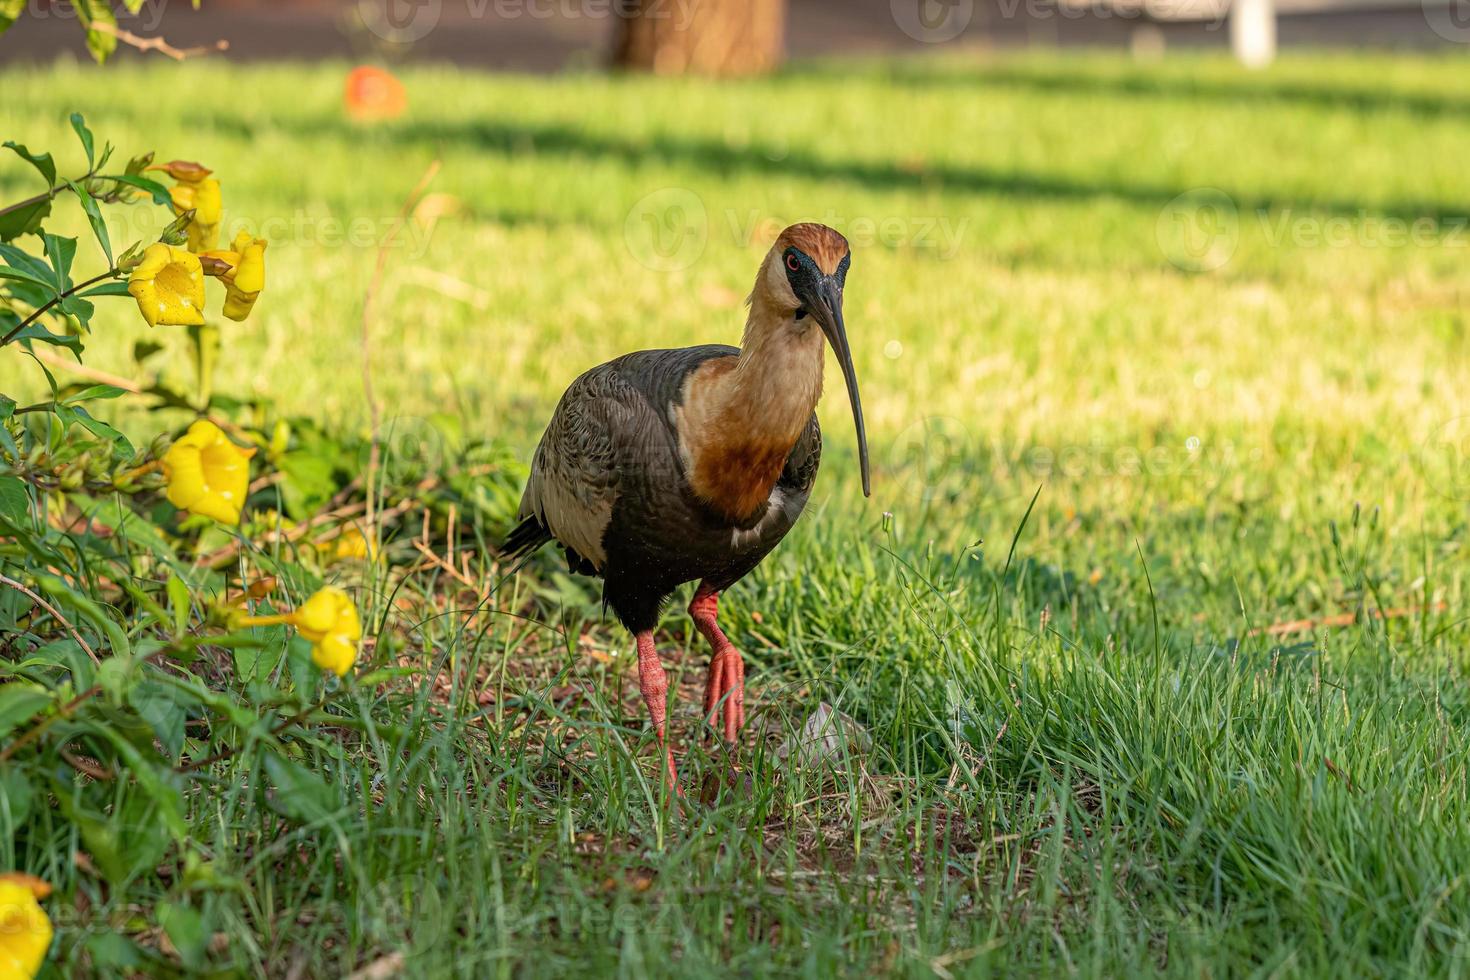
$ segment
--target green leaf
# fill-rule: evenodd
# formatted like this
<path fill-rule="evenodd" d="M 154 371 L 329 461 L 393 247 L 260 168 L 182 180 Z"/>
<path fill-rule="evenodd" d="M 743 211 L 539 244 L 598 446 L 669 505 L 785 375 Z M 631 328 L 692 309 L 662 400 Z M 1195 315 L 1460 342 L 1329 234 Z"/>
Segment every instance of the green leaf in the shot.
<path fill-rule="evenodd" d="M 46 181 L 48 190 L 54 187 L 56 182 L 56 168 L 50 153 L 34 154 L 24 145 L 8 140 L 2 145 L 12 150 L 37 169 Z"/>
<path fill-rule="evenodd" d="M 328 783 L 317 773 L 291 760 L 269 752 L 264 759 L 265 769 L 274 790 L 269 802 L 270 807 L 284 816 L 305 822 L 312 822 L 329 819 L 341 806 L 336 787 Z"/>
<path fill-rule="evenodd" d="M 185 634 L 192 610 L 192 595 L 186 582 L 175 572 L 171 572 L 165 586 L 173 618 L 174 636 L 181 636 Z"/>
<path fill-rule="evenodd" d="M 97 682 L 107 697 L 115 704 L 124 704 L 138 675 L 133 661 L 126 657 L 113 656 L 102 662 L 97 673 Z"/>
<path fill-rule="evenodd" d="M 144 961 L 138 947 L 126 937 L 116 932 L 105 931 L 92 934 L 85 939 L 85 947 L 90 955 L 93 968 L 119 975 L 131 975 L 136 974 Z"/>
<path fill-rule="evenodd" d="M 84 401 L 100 399 L 113 399 L 127 393 L 125 389 L 114 385 L 98 384 L 89 387 L 65 399 L 65 404 L 74 405 Z"/>
<path fill-rule="evenodd" d="M 187 967 L 197 970 L 204 965 L 206 948 L 210 936 L 202 916 L 197 910 L 182 904 L 164 901 L 157 904 L 158 921 Z"/>
<path fill-rule="evenodd" d="M 112 281 L 84 291 L 76 295 L 83 297 L 114 296 L 130 296 L 127 283 L 122 281 Z"/>
<path fill-rule="evenodd" d="M 146 679 L 135 686 L 129 697 L 130 704 L 152 728 L 155 735 L 167 754 L 171 764 L 177 764 L 184 746 L 187 713 L 184 707 L 172 693 L 161 685 Z"/>
<path fill-rule="evenodd" d="M 72 126 L 82 144 L 86 154 L 90 171 L 95 158 L 93 135 L 86 125 L 82 113 L 72 113 L 69 118 Z"/>
<path fill-rule="evenodd" d="M 31 283 L 53 291 L 49 280 L 36 277 L 27 272 L 6 266 L 0 266 L 0 279 L 4 279 Z"/>
<path fill-rule="evenodd" d="M 131 456 L 134 452 L 134 447 L 124 434 L 112 426 L 93 417 L 84 409 L 77 407 L 72 409 L 76 421 L 95 436 L 111 441 L 118 452 L 126 456 Z"/>
<path fill-rule="evenodd" d="M 0 34 L 4 33 L 19 17 L 24 10 L 26 0 L 0 0 Z M 140 7 L 142 0 L 138 0 Z"/>
<path fill-rule="evenodd" d="M 102 31 L 92 30 L 91 25 L 99 22 L 116 27 L 116 20 L 110 5 L 110 0 L 74 0 L 74 6 L 82 23 L 87 29 L 86 46 L 98 64 L 104 63 L 117 47 L 117 38 L 114 34 Z"/>
<path fill-rule="evenodd" d="M 59 292 L 64 291 L 72 285 L 70 273 L 76 251 L 77 243 L 76 239 L 45 233 L 43 237 L 47 259 L 50 264 L 54 284 Z"/>
<path fill-rule="evenodd" d="M 45 688 L 28 682 L 14 681 L 0 685 L 0 738 L 29 722 L 44 711 L 53 702 L 53 694 Z"/>
<path fill-rule="evenodd" d="M 114 261 L 109 237 L 106 226 L 96 202 L 83 187 L 68 179 L 67 184 L 77 196 L 110 267 Z M 74 124 L 81 117 L 73 115 Z"/>
<path fill-rule="evenodd" d="M 48 197 L 0 215 L 0 241 L 9 241 L 24 234 L 36 233 L 41 226 L 41 222 L 50 214 L 52 200 Z"/>
<path fill-rule="evenodd" d="M 162 184 L 152 179 L 135 175 L 125 174 L 121 175 L 110 175 L 100 179 L 110 180 L 136 187 L 149 193 L 154 204 L 161 205 L 171 205 L 172 199 L 167 188 Z"/>
<path fill-rule="evenodd" d="M 136 746 L 122 735 L 113 725 L 100 725 L 92 729 L 113 744 L 140 788 L 158 805 L 158 818 L 177 842 L 182 842 L 188 838 L 188 828 L 183 813 L 183 795 L 179 783 L 178 775 L 171 770 L 159 768 L 151 759 L 145 758 Z"/>
<path fill-rule="evenodd" d="M 113 495 L 103 498 L 94 498 L 78 493 L 69 495 L 68 499 L 88 521 L 109 529 L 117 536 L 121 536 L 131 543 L 155 555 L 167 558 L 172 556 L 173 552 L 162 532 L 145 518 L 121 502 Z"/>
<path fill-rule="evenodd" d="M 287 649 L 286 629 L 282 626 L 262 628 L 262 641 L 258 646 L 237 648 L 233 652 L 234 665 L 237 677 L 243 684 L 266 683 L 280 663 Z"/>
<path fill-rule="evenodd" d="M 24 770 L 14 766 L 10 766 L 5 769 L 0 769 L 0 825 L 7 823 L 14 829 L 24 822 L 30 811 L 34 793 Z"/>
<path fill-rule="evenodd" d="M 74 826 L 79 832 L 86 850 L 109 882 L 120 883 L 129 876 L 128 863 L 123 856 L 117 833 L 110 822 L 85 806 L 76 787 L 53 778 L 52 783 L 58 806 L 68 823 Z"/>
<path fill-rule="evenodd" d="M 107 638 L 112 654 L 126 658 L 131 658 L 131 644 L 122 628 L 93 600 L 72 589 L 65 581 L 54 575 L 41 575 L 36 579 L 40 589 L 61 604 L 77 612 Z"/>
<path fill-rule="evenodd" d="M 25 483 L 20 478 L 12 476 L 2 476 L 0 480 L 0 513 L 14 523 L 23 526 L 30 521 L 30 496 Z"/>
<path fill-rule="evenodd" d="M 0 243 L 0 257 L 4 258 L 8 265 L 31 276 L 49 284 L 51 280 L 51 271 L 45 261 L 14 245 Z"/>
<path fill-rule="evenodd" d="M 38 321 L 27 326 L 15 336 L 14 341 L 37 340 L 55 346 L 65 347 L 73 351 L 79 361 L 82 349 L 81 338 L 74 336 L 53 333 Z"/>

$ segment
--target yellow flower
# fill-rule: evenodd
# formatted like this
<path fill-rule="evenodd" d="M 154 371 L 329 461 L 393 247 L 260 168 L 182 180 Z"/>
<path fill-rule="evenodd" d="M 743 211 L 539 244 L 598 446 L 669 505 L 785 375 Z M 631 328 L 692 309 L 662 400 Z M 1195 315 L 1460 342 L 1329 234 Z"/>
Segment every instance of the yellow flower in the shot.
<path fill-rule="evenodd" d="M 204 285 L 202 268 L 199 257 L 184 249 L 159 242 L 148 247 L 141 262 L 130 273 L 128 290 L 138 303 L 141 314 L 151 327 L 159 325 L 203 325 Z"/>
<path fill-rule="evenodd" d="M 373 542 L 369 541 L 358 526 L 350 525 L 339 534 L 334 543 L 331 556 L 333 560 L 366 560 L 376 558 L 377 550 Z"/>
<path fill-rule="evenodd" d="M 217 241 L 222 215 L 222 198 L 219 182 L 212 178 L 206 178 L 194 184 L 184 183 L 177 184 L 169 191 L 176 213 L 180 214 L 193 208 L 195 214 L 186 229 L 189 250 L 196 253 L 213 248 Z"/>
<path fill-rule="evenodd" d="M 328 586 L 318 591 L 296 610 L 291 621 L 302 635 L 313 644 L 312 661 L 320 668 L 331 671 L 340 677 L 346 674 L 355 660 L 362 630 L 357 610 L 349 596 L 339 588 Z"/>
<path fill-rule="evenodd" d="M 148 168 L 165 171 L 178 182 L 170 191 L 173 206 L 178 215 L 192 208 L 196 212 L 187 229 L 189 251 L 197 253 L 215 247 L 222 218 L 222 199 L 219 181 L 208 176 L 212 171 L 194 162 L 178 160 Z"/>
<path fill-rule="evenodd" d="M 256 451 L 237 446 L 212 422 L 201 419 L 192 424 L 185 436 L 174 442 L 161 461 L 168 480 L 167 499 L 177 507 L 230 524 L 238 524 L 248 487 L 250 458 Z"/>
<path fill-rule="evenodd" d="M 0 978 L 7 980 L 31 980 L 39 971 L 53 938 L 53 926 L 37 900 L 50 893 L 50 887 L 32 876 L 20 874 L 0 874 Z"/>
<path fill-rule="evenodd" d="M 360 620 L 355 605 L 345 592 L 335 586 L 326 586 L 319 590 L 293 612 L 266 616 L 236 616 L 231 619 L 231 627 L 283 624 L 293 625 L 312 645 L 312 660 L 319 668 L 330 671 L 340 677 L 348 672 L 355 661 L 362 632 Z"/>
<path fill-rule="evenodd" d="M 255 239 L 249 233 L 241 231 L 235 238 L 231 250 L 205 251 L 202 256 L 227 264 L 230 268 L 214 274 L 226 285 L 227 295 L 222 315 L 240 322 L 246 319 L 265 284 L 264 252 L 268 242 L 263 239 Z"/>

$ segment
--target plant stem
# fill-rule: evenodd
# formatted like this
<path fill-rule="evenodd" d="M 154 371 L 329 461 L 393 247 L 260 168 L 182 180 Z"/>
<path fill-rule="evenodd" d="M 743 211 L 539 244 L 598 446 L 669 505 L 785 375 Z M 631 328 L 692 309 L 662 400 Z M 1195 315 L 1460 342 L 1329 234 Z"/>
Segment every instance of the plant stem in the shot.
<path fill-rule="evenodd" d="M 48 200 L 53 198 L 63 191 L 68 189 L 68 183 L 64 182 L 50 188 L 45 192 L 33 196 L 11 205 L 0 208 L 0 216 L 10 213 L 35 204 L 44 200 Z M 79 185 L 83 182 L 96 176 L 101 164 L 99 164 L 80 177 L 75 179 L 71 182 Z"/>
<path fill-rule="evenodd" d="M 76 284 L 62 292 L 30 314 L 0 340 L 0 347 L 7 345 L 22 331 L 57 304 L 80 290 L 114 276 L 120 271 L 114 266 L 105 272 L 85 281 Z"/>

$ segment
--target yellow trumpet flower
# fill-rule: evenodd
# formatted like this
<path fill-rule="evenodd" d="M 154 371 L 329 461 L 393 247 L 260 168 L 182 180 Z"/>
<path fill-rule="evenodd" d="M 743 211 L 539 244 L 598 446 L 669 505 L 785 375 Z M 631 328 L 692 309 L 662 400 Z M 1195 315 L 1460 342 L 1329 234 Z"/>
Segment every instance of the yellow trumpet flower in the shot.
<path fill-rule="evenodd" d="M 316 592 L 293 612 L 272 615 L 236 617 L 232 621 L 232 626 L 244 626 L 286 624 L 295 627 L 300 634 L 312 644 L 312 660 L 319 668 L 330 671 L 340 677 L 345 675 L 355 662 L 362 633 L 361 623 L 355 605 L 345 592 L 335 586 L 326 586 Z"/>
<path fill-rule="evenodd" d="M 157 242 L 147 248 L 140 263 L 133 269 L 129 277 L 128 290 L 137 302 L 142 316 L 149 325 L 203 325 L 204 283 L 202 267 L 198 256 L 182 248 Z"/>
<path fill-rule="evenodd" d="M 172 504 L 191 513 L 204 515 L 227 524 L 238 524 L 248 488 L 249 460 L 256 450 L 238 447 L 212 422 L 202 419 L 192 424 L 185 436 L 174 442 L 160 462 L 168 479 L 167 498 Z"/>
<path fill-rule="evenodd" d="M 201 256 L 229 265 L 228 269 L 215 274 L 226 285 L 227 295 L 222 315 L 239 322 L 246 319 L 265 284 L 264 252 L 268 244 L 267 240 L 254 238 L 246 231 L 236 235 L 230 250 L 205 251 Z"/>
<path fill-rule="evenodd" d="M 51 943 L 54 932 L 50 919 L 37 901 L 50 893 L 50 885 L 30 875 L 12 873 L 0 875 L 0 977 L 18 980 L 31 980 L 39 971 Z"/>
<path fill-rule="evenodd" d="M 377 556 L 377 546 L 367 538 L 358 526 L 350 525 L 343 530 L 333 543 L 330 560 L 375 560 Z"/>
<path fill-rule="evenodd" d="M 148 168 L 166 171 L 177 183 L 170 191 L 173 207 L 178 215 L 193 208 L 195 214 L 186 230 L 189 251 L 197 253 L 215 247 L 222 218 L 222 199 L 219 181 L 208 176 L 213 172 L 194 162 L 176 160 Z"/>

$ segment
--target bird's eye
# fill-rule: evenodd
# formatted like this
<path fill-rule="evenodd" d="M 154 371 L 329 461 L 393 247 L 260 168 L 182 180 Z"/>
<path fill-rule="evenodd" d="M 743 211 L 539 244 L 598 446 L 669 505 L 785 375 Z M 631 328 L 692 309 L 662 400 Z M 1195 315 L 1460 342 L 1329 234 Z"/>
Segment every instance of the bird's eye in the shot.
<path fill-rule="evenodd" d="M 800 265 L 795 255 L 789 252 L 786 257 L 786 264 L 789 270 L 793 272 L 796 272 L 800 270 Z"/>

